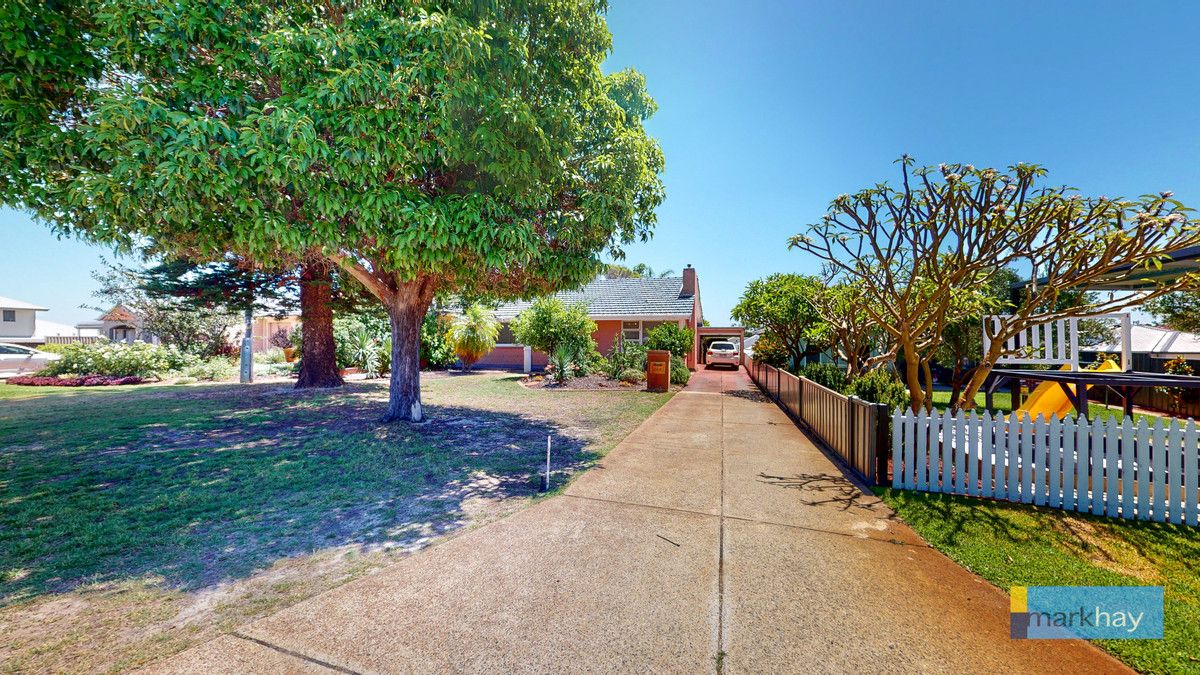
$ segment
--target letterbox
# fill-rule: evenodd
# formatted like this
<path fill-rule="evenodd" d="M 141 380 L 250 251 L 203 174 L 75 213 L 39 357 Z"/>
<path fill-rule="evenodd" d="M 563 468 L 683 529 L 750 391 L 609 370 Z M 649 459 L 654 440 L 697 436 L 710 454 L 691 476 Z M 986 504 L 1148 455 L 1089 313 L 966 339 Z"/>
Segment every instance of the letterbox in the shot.
<path fill-rule="evenodd" d="M 647 390 L 654 392 L 664 392 L 669 389 L 670 377 L 671 353 L 666 350 L 648 350 L 647 355 Z"/>

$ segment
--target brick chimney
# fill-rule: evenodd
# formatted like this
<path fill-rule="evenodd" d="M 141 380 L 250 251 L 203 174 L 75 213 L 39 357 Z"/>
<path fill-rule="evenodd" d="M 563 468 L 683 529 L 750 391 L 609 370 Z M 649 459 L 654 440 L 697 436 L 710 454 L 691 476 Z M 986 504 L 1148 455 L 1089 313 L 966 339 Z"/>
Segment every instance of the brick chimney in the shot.
<path fill-rule="evenodd" d="M 689 263 L 683 271 L 682 280 L 682 285 L 680 295 L 682 297 L 694 297 L 696 293 L 697 284 L 695 267 L 694 269 Z"/>

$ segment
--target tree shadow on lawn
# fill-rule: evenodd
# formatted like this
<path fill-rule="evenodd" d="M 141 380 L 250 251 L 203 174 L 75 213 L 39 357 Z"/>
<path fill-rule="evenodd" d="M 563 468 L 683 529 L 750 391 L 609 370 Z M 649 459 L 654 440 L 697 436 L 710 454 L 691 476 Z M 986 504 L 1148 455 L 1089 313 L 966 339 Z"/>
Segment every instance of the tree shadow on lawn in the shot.
<path fill-rule="evenodd" d="M 413 549 L 470 523 L 473 510 L 497 501 L 532 496 L 539 490 L 548 434 L 554 445 L 552 468 L 557 473 L 578 471 L 592 461 L 583 429 L 564 430 L 540 419 L 470 407 L 427 405 L 428 422 L 418 425 L 377 423 L 383 406 L 373 401 L 367 404 L 350 392 L 322 399 L 251 391 L 185 420 L 151 412 L 119 426 L 121 443 L 106 442 L 105 433 L 56 434 L 42 429 L 35 444 L 0 446 L 0 465 L 10 469 L 0 485 L 0 606 L 45 592 L 63 592 L 81 584 L 148 576 L 161 577 L 168 586 L 190 591 L 247 576 L 279 559 L 334 547 Z"/>

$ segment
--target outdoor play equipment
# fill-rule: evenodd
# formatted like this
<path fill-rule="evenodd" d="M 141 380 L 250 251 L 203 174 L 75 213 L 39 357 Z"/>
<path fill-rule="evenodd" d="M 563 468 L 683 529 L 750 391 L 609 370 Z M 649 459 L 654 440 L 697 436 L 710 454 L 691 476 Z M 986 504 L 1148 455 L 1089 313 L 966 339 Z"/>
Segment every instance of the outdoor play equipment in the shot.
<path fill-rule="evenodd" d="M 1063 387 L 1057 381 L 1044 381 L 1035 388 L 1016 411 L 1019 416 L 1035 419 L 1039 417 L 1049 420 L 1052 416 L 1061 419 L 1065 419 L 1074 408 L 1074 404 Z M 1092 372 L 1120 372 L 1121 368 L 1116 362 L 1110 359 L 1105 361 Z M 1059 369 L 1066 372 L 1071 369 L 1069 365 L 1064 365 Z M 1070 391 L 1075 391 L 1075 385 L 1066 385 Z M 1082 385 L 1088 388 L 1095 385 Z"/>

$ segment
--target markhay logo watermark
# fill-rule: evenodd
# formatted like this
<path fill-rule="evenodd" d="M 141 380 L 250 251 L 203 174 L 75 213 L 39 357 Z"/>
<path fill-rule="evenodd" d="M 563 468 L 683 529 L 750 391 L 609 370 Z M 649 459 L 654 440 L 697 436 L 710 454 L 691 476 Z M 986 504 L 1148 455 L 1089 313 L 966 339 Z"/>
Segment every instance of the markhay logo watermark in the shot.
<path fill-rule="evenodd" d="M 1030 587 L 1012 587 L 1010 591 L 1011 638 L 1018 639 L 1163 639 L 1163 587 L 1136 587 L 1034 586 Z"/>

